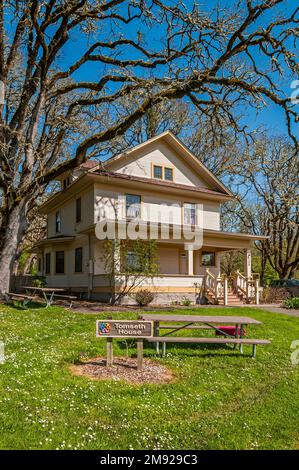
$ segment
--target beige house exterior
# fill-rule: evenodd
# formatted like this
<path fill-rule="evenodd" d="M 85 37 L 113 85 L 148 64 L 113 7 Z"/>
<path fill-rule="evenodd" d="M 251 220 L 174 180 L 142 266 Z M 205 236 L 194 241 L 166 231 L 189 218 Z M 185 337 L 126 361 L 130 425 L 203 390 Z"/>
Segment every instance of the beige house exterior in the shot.
<path fill-rule="evenodd" d="M 204 297 L 214 303 L 258 302 L 258 279 L 251 273 L 251 242 L 263 238 L 248 234 L 220 231 L 220 208 L 222 203 L 233 199 L 233 195 L 171 132 L 167 131 L 124 153 L 100 163 L 89 160 L 74 171 L 60 176 L 61 190 L 48 199 L 40 208 L 40 213 L 47 215 L 47 238 L 37 244 L 39 263 L 39 274 L 45 276 L 47 285 L 53 287 L 62 287 L 69 291 L 80 293 L 89 298 L 108 300 L 110 295 L 103 260 L 105 242 L 97 237 L 95 228 L 105 220 L 115 221 L 115 225 L 127 226 L 135 215 L 145 226 L 144 230 L 149 233 L 151 226 L 157 241 L 160 275 L 153 279 L 144 280 L 143 285 L 156 292 L 156 302 L 161 303 L 179 300 L 184 296 L 198 302 Z M 221 256 L 225 251 L 242 250 L 244 254 L 244 273 L 236 273 L 232 289 L 221 272 Z M 185 234 L 194 231 L 201 233 L 200 246 L 192 244 Z"/>

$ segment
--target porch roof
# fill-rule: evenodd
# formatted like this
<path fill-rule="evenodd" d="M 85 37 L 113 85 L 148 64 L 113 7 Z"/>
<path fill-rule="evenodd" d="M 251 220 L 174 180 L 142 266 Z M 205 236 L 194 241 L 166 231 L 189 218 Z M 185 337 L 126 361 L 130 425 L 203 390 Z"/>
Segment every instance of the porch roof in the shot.
<path fill-rule="evenodd" d="M 59 235 L 60 236 L 56 236 L 43 239 L 35 243 L 32 248 L 33 250 L 36 248 L 43 247 L 41 246 L 46 246 L 54 244 L 64 243 L 68 243 L 72 242 L 75 238 L 75 236 Z"/>
<path fill-rule="evenodd" d="M 203 241 L 202 246 L 227 250 L 236 250 L 250 247 L 250 243 L 259 240 L 270 238 L 263 235 L 256 235 L 245 233 L 220 231 L 222 230 L 203 229 Z M 151 222 L 151 225 L 155 225 L 159 229 L 157 241 L 168 243 L 189 243 L 191 242 L 185 239 L 161 239 L 160 236 L 161 232 L 160 231 L 163 226 L 166 227 L 169 225 L 170 233 L 176 229 L 183 229 L 184 225 L 174 224 L 169 224 L 158 222 Z M 96 223 L 86 229 L 81 231 L 82 234 L 95 233 Z M 146 226 L 149 230 L 149 221 L 140 220 L 140 226 Z M 119 221 L 117 220 L 110 220 L 117 225 Z M 191 226 L 192 230 L 196 227 Z M 123 219 L 119 222 L 123 223 Z"/>

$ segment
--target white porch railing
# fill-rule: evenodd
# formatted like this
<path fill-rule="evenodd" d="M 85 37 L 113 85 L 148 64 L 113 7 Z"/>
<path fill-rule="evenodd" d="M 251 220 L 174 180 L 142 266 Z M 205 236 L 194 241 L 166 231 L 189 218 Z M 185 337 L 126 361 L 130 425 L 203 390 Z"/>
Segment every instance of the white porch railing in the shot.
<path fill-rule="evenodd" d="M 218 277 L 214 275 L 207 268 L 205 279 L 205 292 L 208 297 L 215 303 L 219 303 L 219 300 L 223 300 L 224 305 L 227 305 L 228 301 L 228 281 L 225 275 Z"/>
<path fill-rule="evenodd" d="M 233 283 L 234 290 L 238 295 L 242 296 L 247 303 L 252 303 L 259 304 L 259 279 L 258 275 L 254 274 L 250 276 L 246 276 L 242 274 L 239 270 L 237 270 L 234 278 Z"/>

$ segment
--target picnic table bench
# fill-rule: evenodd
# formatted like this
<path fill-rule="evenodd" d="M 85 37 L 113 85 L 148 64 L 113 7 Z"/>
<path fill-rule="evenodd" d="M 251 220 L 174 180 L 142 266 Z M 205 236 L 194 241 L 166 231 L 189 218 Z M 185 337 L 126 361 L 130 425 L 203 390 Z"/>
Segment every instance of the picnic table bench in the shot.
<path fill-rule="evenodd" d="M 39 298 L 35 296 L 31 296 L 23 294 L 11 293 L 10 292 L 6 294 L 10 301 L 11 300 L 21 301 L 23 307 L 27 307 L 28 303 L 32 301 L 36 301 L 40 300 Z"/>
<path fill-rule="evenodd" d="M 154 336 L 146 340 L 156 344 L 156 352 L 159 353 L 159 344 L 162 343 L 163 347 L 162 355 L 166 356 L 166 343 L 173 343 L 208 344 L 233 344 L 235 347 L 240 346 L 240 352 L 243 353 L 243 345 L 253 345 L 252 357 L 256 357 L 256 353 L 257 345 L 263 345 L 270 344 L 270 341 L 261 339 L 244 339 L 244 327 L 248 325 L 258 325 L 262 323 L 249 317 L 225 316 L 208 316 L 186 315 L 170 315 L 144 314 L 139 317 L 143 320 L 149 320 L 154 322 Z M 172 334 L 184 329 L 196 329 L 201 330 L 205 329 L 212 330 L 224 337 L 185 337 L 172 336 Z M 234 336 L 227 332 L 226 328 L 221 324 L 228 325 L 234 325 Z M 161 329 L 171 330 L 161 336 L 159 334 Z M 169 323 L 168 325 L 161 325 L 160 322 Z M 175 322 L 179 324 L 171 324 Z"/>
<path fill-rule="evenodd" d="M 46 307 L 50 307 L 53 303 L 55 299 L 56 298 L 65 299 L 70 301 L 69 309 L 72 305 L 73 301 L 77 299 L 77 297 L 76 296 L 68 295 L 64 294 L 65 290 L 65 289 L 62 288 L 46 287 L 24 286 L 22 286 L 23 289 L 27 291 L 33 291 L 33 295 L 37 293 L 43 294 L 42 295 L 46 303 Z"/>

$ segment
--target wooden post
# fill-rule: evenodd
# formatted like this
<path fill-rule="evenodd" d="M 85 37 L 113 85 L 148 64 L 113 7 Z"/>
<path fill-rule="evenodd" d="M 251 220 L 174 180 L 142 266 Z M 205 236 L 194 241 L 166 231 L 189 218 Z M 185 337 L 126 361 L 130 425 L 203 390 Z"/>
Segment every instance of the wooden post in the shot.
<path fill-rule="evenodd" d="M 224 278 L 224 304 L 225 306 L 228 305 L 228 280 L 226 276 Z"/>
<path fill-rule="evenodd" d="M 159 336 L 159 323 L 158 321 L 154 321 L 154 335 L 155 337 Z M 159 356 L 159 342 L 156 342 L 156 352 Z"/>
<path fill-rule="evenodd" d="M 193 251 L 192 249 L 188 249 L 188 275 L 190 276 L 194 275 L 194 268 L 193 255 Z"/>
<path fill-rule="evenodd" d="M 251 264 L 252 263 L 251 258 L 251 249 L 245 249 L 244 258 L 244 269 L 245 277 L 251 277 L 252 273 L 252 269 Z"/>
<path fill-rule="evenodd" d="M 106 367 L 111 367 L 113 364 L 113 339 L 111 338 L 107 338 L 107 354 Z"/>
<path fill-rule="evenodd" d="M 255 279 L 255 304 L 258 305 L 259 305 L 259 279 Z"/>
<path fill-rule="evenodd" d="M 143 339 L 137 339 L 137 371 L 142 371 L 143 365 Z"/>

